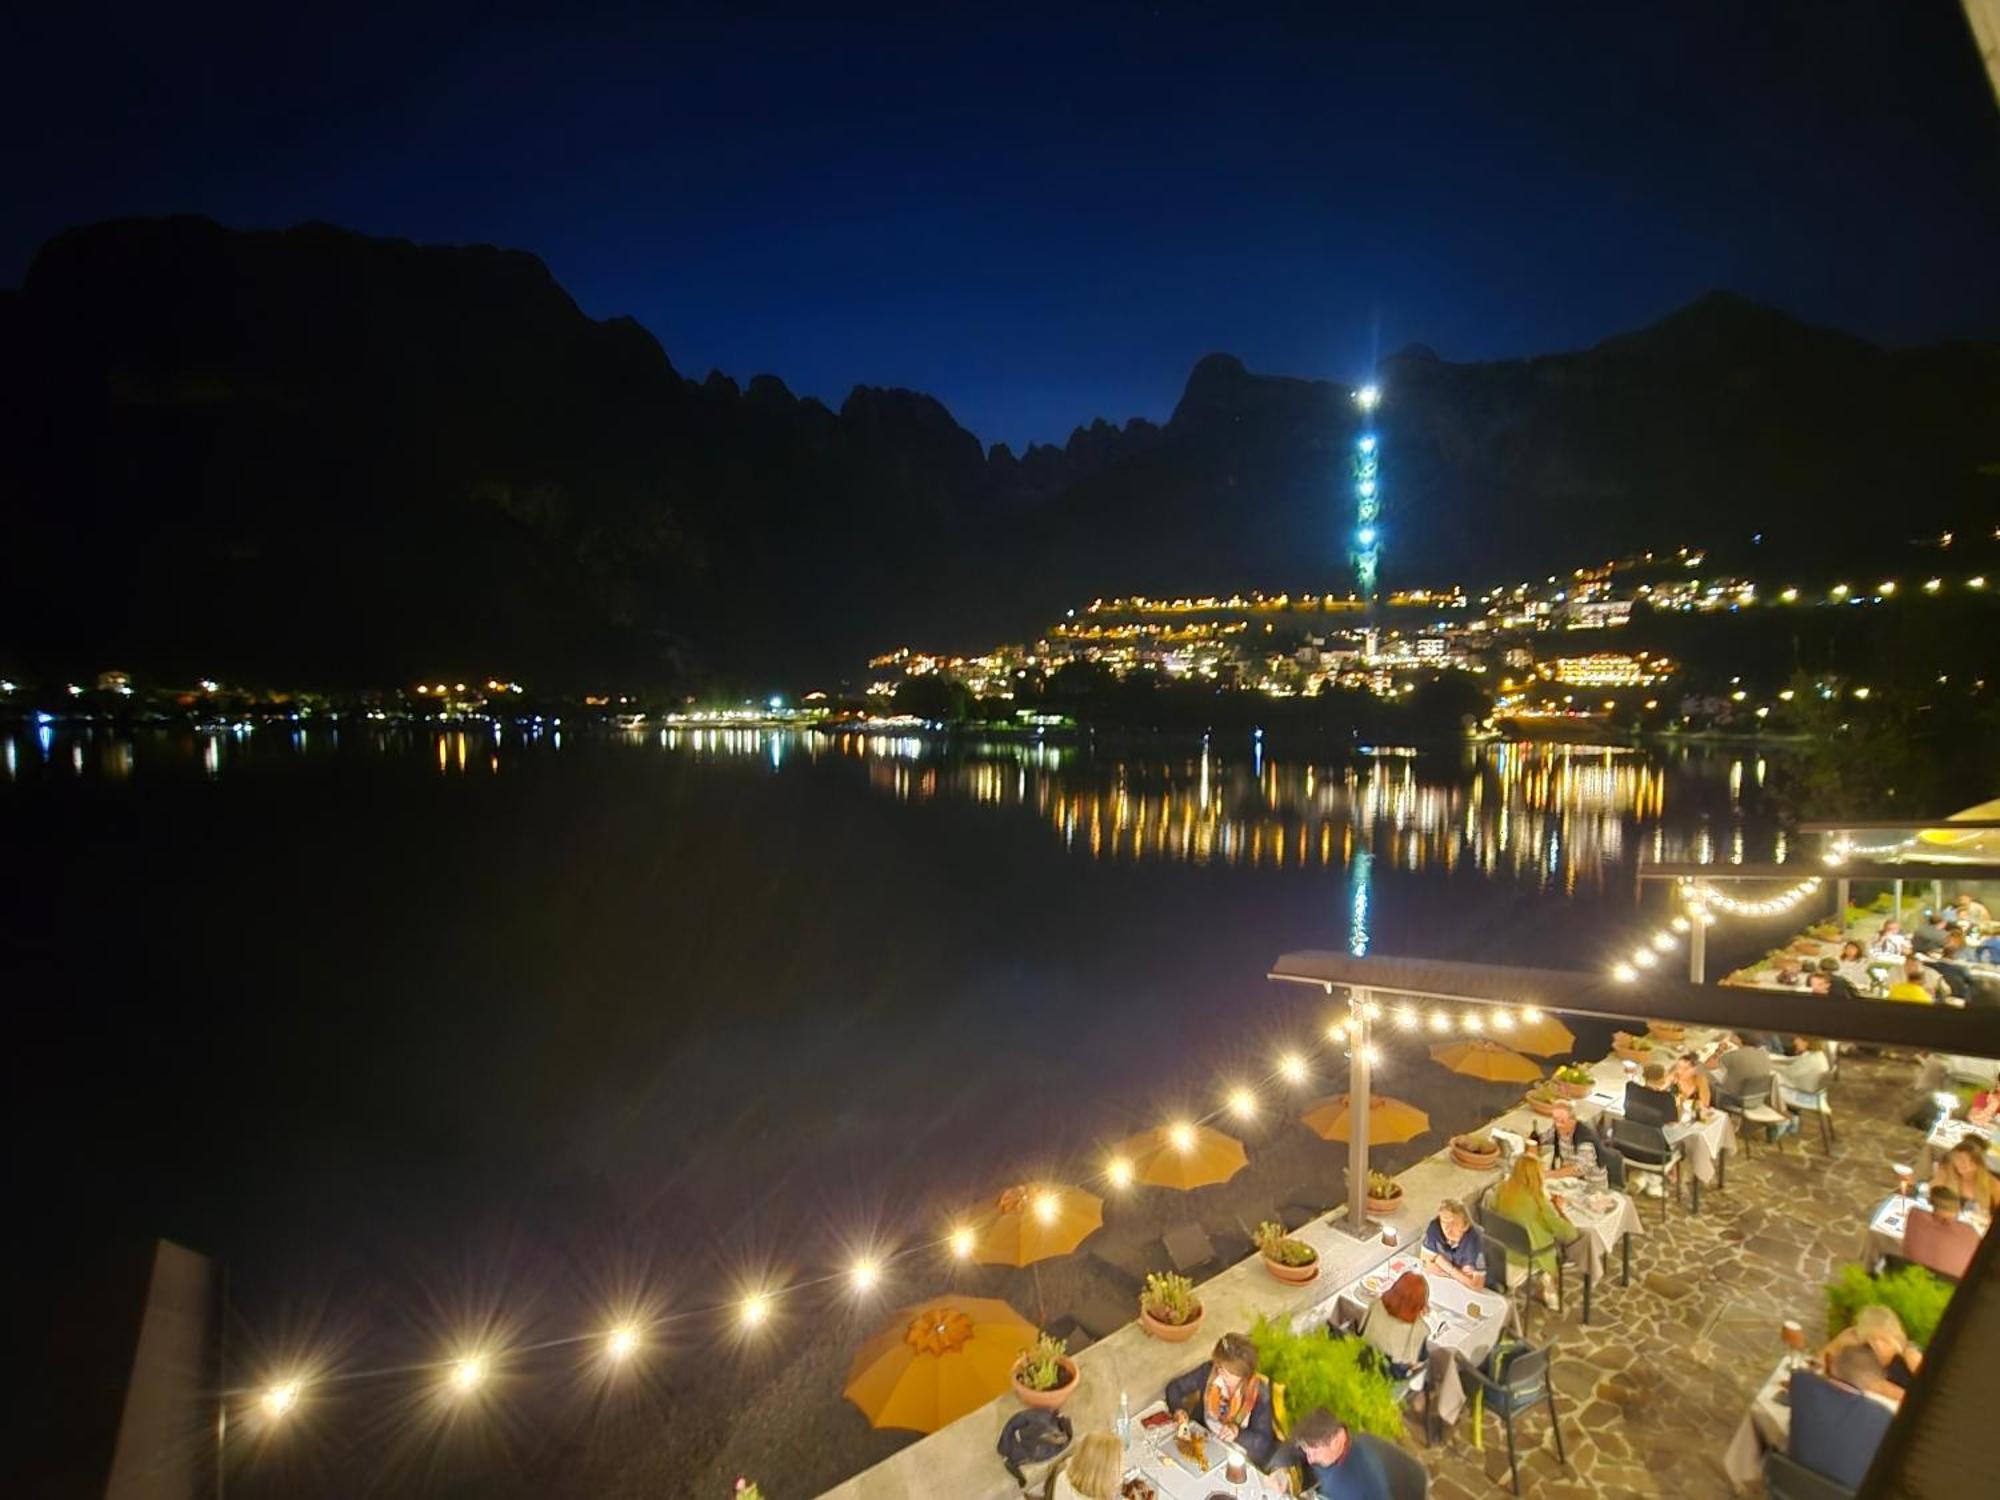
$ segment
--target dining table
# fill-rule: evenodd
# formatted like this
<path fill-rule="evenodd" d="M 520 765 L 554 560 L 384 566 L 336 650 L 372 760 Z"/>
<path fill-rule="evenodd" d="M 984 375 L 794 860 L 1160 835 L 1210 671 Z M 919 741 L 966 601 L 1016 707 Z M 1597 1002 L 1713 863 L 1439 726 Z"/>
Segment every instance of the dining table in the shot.
<path fill-rule="evenodd" d="M 1942 1116 L 1931 1126 L 1916 1165 L 1916 1174 L 1925 1180 L 1933 1175 L 1937 1162 L 1961 1140 L 1974 1137 L 1987 1143 L 1985 1161 L 1990 1171 L 2000 1159 L 1993 1148 L 1995 1127 L 1976 1125 L 1967 1119 L 1951 1116 Z"/>
<path fill-rule="evenodd" d="M 1630 1194 L 1587 1184 L 1566 1184 L 1563 1179 L 1550 1179 L 1548 1189 L 1563 1215 L 1581 1231 L 1571 1255 L 1581 1257 L 1585 1273 L 1583 1321 L 1589 1323 L 1591 1288 L 1603 1279 L 1605 1259 L 1615 1247 L 1621 1254 L 1621 1285 L 1630 1283 L 1630 1236 L 1644 1233 L 1643 1221 Z"/>
<path fill-rule="evenodd" d="M 1661 1127 L 1668 1144 L 1679 1147 L 1693 1177 L 1693 1211 L 1699 1213 L 1701 1186 L 1711 1183 L 1719 1188 L 1726 1186 L 1724 1167 L 1726 1155 L 1735 1149 L 1736 1131 L 1734 1116 L 1712 1107 L 1704 1117 L 1678 1120 Z M 1586 1097 L 1576 1102 L 1578 1118 L 1591 1122 L 1607 1117 L 1616 1121 L 1624 1117 L 1624 1087 L 1626 1080 L 1620 1066 L 1615 1083 L 1601 1078 Z"/>
<path fill-rule="evenodd" d="M 1471 1289 L 1456 1278 L 1424 1269 L 1416 1251 L 1404 1249 L 1343 1286 L 1336 1295 L 1333 1322 L 1358 1324 L 1383 1293 L 1405 1272 L 1420 1271 L 1426 1278 L 1429 1295 L 1425 1316 L 1429 1349 L 1423 1380 L 1435 1415 L 1447 1425 L 1456 1421 L 1467 1400 L 1455 1358 L 1460 1355 L 1475 1366 L 1483 1363 L 1497 1344 L 1506 1325 L 1509 1302 L 1502 1293 Z"/>
<path fill-rule="evenodd" d="M 1168 1411 L 1164 1401 L 1157 1401 L 1134 1416 L 1125 1450 L 1124 1481 L 1143 1480 L 1156 1491 L 1157 1500 L 1207 1500 L 1217 1494 L 1249 1500 L 1264 1500 L 1288 1493 L 1246 1457 L 1237 1446 L 1207 1431 L 1198 1420 L 1191 1425 L 1202 1433 L 1205 1465 L 1200 1467 L 1176 1446 L 1176 1426 L 1172 1421 L 1150 1428 L 1145 1421 Z M 1231 1458 L 1244 1459 L 1244 1480 L 1236 1484 L 1226 1479 L 1226 1466 Z"/>
<path fill-rule="evenodd" d="M 1761 1480 L 1764 1454 L 1773 1449 L 1783 1451 L 1788 1447 L 1790 1428 L 1788 1382 L 1795 1365 L 1791 1355 L 1782 1357 L 1757 1392 L 1722 1456 L 1724 1473 L 1739 1490 Z"/>
<path fill-rule="evenodd" d="M 1863 1231 L 1860 1252 L 1862 1263 L 1872 1272 L 1879 1267 L 1884 1257 L 1903 1255 L 1908 1215 L 1913 1208 L 1928 1206 L 1928 1184 L 1918 1184 L 1913 1195 L 1895 1193 L 1884 1199 L 1870 1215 Z M 1990 1226 L 1988 1216 L 1969 1206 L 1961 1209 L 1960 1218 L 1984 1236 Z"/>

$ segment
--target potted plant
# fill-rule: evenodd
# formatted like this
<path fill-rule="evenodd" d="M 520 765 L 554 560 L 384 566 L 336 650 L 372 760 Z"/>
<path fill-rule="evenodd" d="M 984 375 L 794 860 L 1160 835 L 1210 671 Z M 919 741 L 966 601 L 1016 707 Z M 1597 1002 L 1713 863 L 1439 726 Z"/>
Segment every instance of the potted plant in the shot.
<path fill-rule="evenodd" d="M 1556 1069 L 1550 1081 L 1558 1097 L 1570 1099 L 1580 1099 L 1592 1091 L 1595 1081 L 1590 1069 L 1579 1063 L 1568 1063 Z"/>
<path fill-rule="evenodd" d="M 1858 1262 L 1841 1265 L 1825 1292 L 1829 1337 L 1852 1324 L 1861 1307 L 1880 1303 L 1894 1311 L 1911 1341 L 1921 1346 L 1929 1343 L 1954 1289 L 1920 1266 L 1908 1265 L 1872 1277 Z"/>
<path fill-rule="evenodd" d="M 1397 1179 L 1383 1172 L 1371 1170 L 1367 1178 L 1366 1205 L 1369 1212 L 1383 1216 L 1394 1215 L 1402 1206 L 1403 1190 Z"/>
<path fill-rule="evenodd" d="M 1043 1331 L 1017 1361 L 1011 1374 L 1015 1395 L 1026 1406 L 1050 1410 L 1059 1409 L 1076 1390 L 1080 1377 L 1077 1363 L 1066 1354 L 1066 1339 L 1056 1338 Z"/>
<path fill-rule="evenodd" d="M 1291 1284 L 1304 1284 L 1315 1279 L 1320 1271 L 1318 1251 L 1304 1241 L 1287 1234 L 1282 1224 L 1274 1221 L 1266 1221 L 1258 1225 L 1253 1238 L 1268 1272 L 1277 1280 Z"/>
<path fill-rule="evenodd" d="M 1669 1045 L 1677 1045 L 1685 1041 L 1687 1029 L 1683 1022 L 1649 1021 L 1649 1033 L 1652 1038 Z"/>
<path fill-rule="evenodd" d="M 1323 1323 L 1302 1332 L 1294 1332 L 1286 1319 L 1258 1318 L 1249 1335 L 1259 1354 L 1259 1371 L 1284 1388 L 1287 1407 L 1300 1412 L 1324 1406 L 1349 1428 L 1400 1443 L 1407 1433 L 1395 1383 L 1372 1349 L 1358 1338 L 1335 1338 Z M 1486 1299 L 1496 1317 L 1501 1303 L 1496 1299 Z"/>
<path fill-rule="evenodd" d="M 1534 1113 L 1544 1116 L 1552 1115 L 1554 1103 L 1560 1096 L 1553 1082 L 1546 1080 L 1532 1087 L 1525 1097 L 1525 1101 Z"/>
<path fill-rule="evenodd" d="M 1451 1154 L 1456 1164 L 1477 1170 L 1491 1169 L 1498 1165 L 1501 1154 L 1500 1145 L 1489 1134 L 1481 1133 L 1454 1136 L 1450 1143 Z"/>
<path fill-rule="evenodd" d="M 743 1476 L 738 1476 L 732 1490 L 738 1500 L 762 1500 L 762 1492 L 758 1485 Z"/>
<path fill-rule="evenodd" d="M 1650 1059 L 1654 1050 L 1654 1044 L 1649 1038 L 1617 1030 L 1613 1037 L 1613 1050 L 1622 1058 L 1643 1063 Z"/>
<path fill-rule="evenodd" d="M 1184 1275 L 1170 1273 L 1148 1273 L 1139 1301 L 1141 1323 L 1148 1334 L 1165 1342 L 1183 1342 L 1191 1338 L 1199 1328 L 1204 1316 L 1203 1306 L 1195 1296 L 1192 1281 Z"/>

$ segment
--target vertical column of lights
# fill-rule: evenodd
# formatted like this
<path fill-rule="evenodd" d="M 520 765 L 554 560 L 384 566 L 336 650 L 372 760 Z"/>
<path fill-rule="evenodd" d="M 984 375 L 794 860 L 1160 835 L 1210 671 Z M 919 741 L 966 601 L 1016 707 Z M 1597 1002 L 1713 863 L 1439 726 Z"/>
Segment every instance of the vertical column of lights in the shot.
<path fill-rule="evenodd" d="M 1380 503 L 1378 477 L 1380 440 L 1374 429 L 1373 414 L 1380 402 L 1380 391 L 1376 385 L 1369 384 L 1354 392 L 1354 401 L 1363 415 L 1362 431 L 1357 437 L 1353 464 L 1356 505 L 1356 527 L 1352 554 L 1358 594 L 1364 599 L 1372 597 L 1376 588 L 1380 551 Z"/>

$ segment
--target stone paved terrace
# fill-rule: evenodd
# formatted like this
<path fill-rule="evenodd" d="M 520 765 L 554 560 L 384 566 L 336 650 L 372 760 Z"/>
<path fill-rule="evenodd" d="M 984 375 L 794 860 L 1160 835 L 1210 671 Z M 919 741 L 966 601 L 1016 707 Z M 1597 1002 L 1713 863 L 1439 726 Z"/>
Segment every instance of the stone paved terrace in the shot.
<path fill-rule="evenodd" d="M 1555 1500 L 1648 1496 L 1692 1500 L 1733 1494 L 1720 1462 L 1724 1448 L 1779 1354 L 1778 1325 L 1795 1316 L 1816 1339 L 1823 1333 L 1822 1288 L 1837 1264 L 1857 1257 L 1865 1221 L 1891 1185 L 1890 1163 L 1915 1156 L 1920 1133 L 1900 1121 L 1914 1103 L 1915 1061 L 1848 1053 L 1833 1096 L 1838 1136 L 1830 1159 L 1810 1126 L 1778 1151 L 1759 1145 L 1728 1160 L 1724 1191 L 1704 1190 L 1701 1215 L 1671 1204 L 1663 1227 L 1657 1199 L 1642 1203 L 1645 1237 L 1634 1242 L 1631 1286 L 1619 1287 L 1614 1270 L 1595 1294 L 1592 1325 L 1582 1326 L 1575 1277 L 1560 1320 L 1534 1306 L 1528 1332 L 1538 1344 L 1555 1328 L 1557 1382 L 1570 1464 L 1558 1467 L 1544 1411 L 1517 1420 L 1525 1493 Z M 1248 1325 L 1258 1313 L 1301 1313 L 1379 1254 L 1317 1223 L 1301 1233 L 1320 1247 L 1326 1268 L 1320 1285 L 1303 1293 L 1279 1286 L 1252 1261 L 1231 1268 L 1201 1286 L 1209 1318 L 1194 1345 L 1161 1345 L 1131 1325 L 1082 1352 L 1083 1383 L 1067 1409 L 1080 1432 L 1108 1426 L 1121 1386 L 1141 1405 L 1171 1376 L 1197 1360 L 1213 1333 Z M 994 1438 L 1017 1404 L 1005 1396 L 828 1492 L 824 1500 L 1002 1500 L 1017 1493 L 994 1457 Z M 1424 1449 L 1415 1423 L 1408 1440 L 1429 1466 L 1438 1500 L 1488 1500 L 1508 1492 L 1504 1439 L 1490 1416 L 1484 1454 L 1473 1449 L 1469 1413 L 1436 1447 Z M 1441 1195 L 1469 1196 L 1489 1179 L 1457 1167 L 1442 1153 L 1402 1173 L 1407 1207 L 1397 1220 L 1408 1244 Z"/>

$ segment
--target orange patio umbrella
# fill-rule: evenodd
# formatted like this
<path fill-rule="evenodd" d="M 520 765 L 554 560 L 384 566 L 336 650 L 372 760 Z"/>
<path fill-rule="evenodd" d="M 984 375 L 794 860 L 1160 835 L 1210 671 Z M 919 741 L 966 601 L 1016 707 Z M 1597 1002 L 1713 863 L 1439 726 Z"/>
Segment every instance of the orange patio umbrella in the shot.
<path fill-rule="evenodd" d="M 1485 1038 L 1454 1041 L 1434 1046 L 1429 1050 L 1433 1059 L 1455 1072 L 1482 1080 L 1498 1082 L 1528 1082 L 1540 1080 L 1541 1070 L 1537 1064 L 1506 1046 Z"/>
<path fill-rule="evenodd" d="M 930 1433 L 962 1417 L 1010 1388 L 1013 1365 L 1036 1338 L 1036 1328 L 1001 1300 L 944 1296 L 904 1308 L 856 1353 L 844 1393 L 877 1428 L 898 1428 Z"/>
<path fill-rule="evenodd" d="M 1370 1095 L 1365 1134 L 1371 1143 L 1393 1143 L 1407 1141 L 1426 1132 L 1430 1122 L 1427 1114 L 1413 1105 L 1387 1096 Z M 1338 1093 L 1316 1101 L 1302 1117 L 1303 1122 L 1322 1138 L 1331 1141 L 1350 1141 L 1352 1126 L 1348 1093 Z"/>
<path fill-rule="evenodd" d="M 1129 1138 L 1116 1146 L 1116 1159 L 1129 1164 L 1134 1181 L 1183 1190 L 1227 1181 L 1247 1165 L 1247 1154 L 1241 1141 L 1210 1126 L 1183 1122 L 1155 1128 Z"/>
<path fill-rule="evenodd" d="M 1000 1195 L 990 1216 L 976 1228 L 972 1258 L 981 1263 L 1025 1267 L 1047 1258 L 1069 1253 L 1102 1225 L 1102 1200 L 1082 1189 L 1057 1184 L 1031 1183 L 1013 1186 Z"/>
<path fill-rule="evenodd" d="M 1519 1051 L 1546 1057 L 1569 1053 L 1575 1045 L 1575 1035 L 1556 1018 L 1545 1013 L 1532 1020 L 1518 1019 L 1504 1036 L 1505 1044 Z"/>

